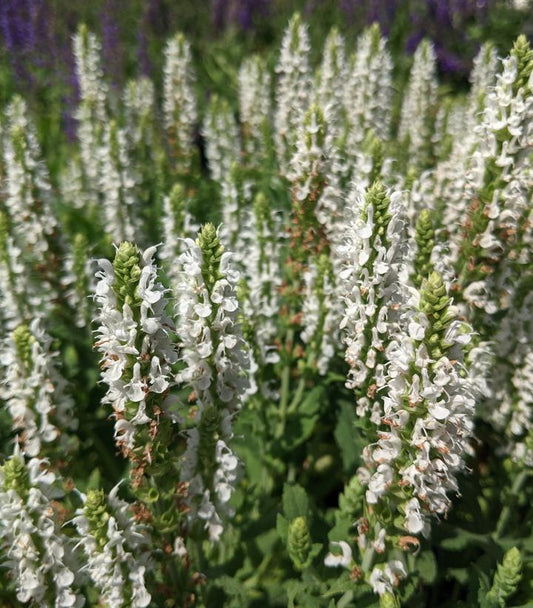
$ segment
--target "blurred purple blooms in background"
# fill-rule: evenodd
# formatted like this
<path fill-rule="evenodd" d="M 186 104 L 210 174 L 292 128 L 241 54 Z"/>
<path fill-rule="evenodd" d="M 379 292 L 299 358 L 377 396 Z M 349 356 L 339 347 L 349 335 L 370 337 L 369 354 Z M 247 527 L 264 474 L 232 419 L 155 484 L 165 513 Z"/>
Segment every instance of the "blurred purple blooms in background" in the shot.
<path fill-rule="evenodd" d="M 201 35 L 199 45 L 221 36 L 230 29 L 250 40 L 268 31 L 271 41 L 273 32 L 279 36 L 293 10 L 301 10 L 307 21 L 325 27 L 321 17 L 335 15 L 342 28 L 356 35 L 369 23 L 378 22 L 384 34 L 390 39 L 393 52 L 412 54 L 423 37 L 427 37 L 434 43 L 441 72 L 465 81 L 471 67 L 471 61 L 483 39 L 478 32 L 488 24 L 490 10 L 497 6 L 511 6 L 508 0 L 340 0 L 329 2 L 318 0 L 211 0 L 210 24 L 206 20 L 204 6 L 196 1 L 148 0 L 103 0 L 77 5 L 66 0 L 0 0 L 0 68 L 11 67 L 13 88 L 29 96 L 42 94 L 46 88 L 58 87 L 64 108 L 65 128 L 72 133 L 74 124 L 71 115 L 77 96 L 71 41 L 79 21 L 89 18 L 89 27 L 102 37 L 104 68 L 111 85 L 118 90 L 124 83 L 124 78 L 142 74 L 156 76 L 161 66 L 152 65 L 150 57 L 158 57 L 165 39 L 181 28 L 194 44 Z M 515 14 L 514 30 L 523 24 Z"/>

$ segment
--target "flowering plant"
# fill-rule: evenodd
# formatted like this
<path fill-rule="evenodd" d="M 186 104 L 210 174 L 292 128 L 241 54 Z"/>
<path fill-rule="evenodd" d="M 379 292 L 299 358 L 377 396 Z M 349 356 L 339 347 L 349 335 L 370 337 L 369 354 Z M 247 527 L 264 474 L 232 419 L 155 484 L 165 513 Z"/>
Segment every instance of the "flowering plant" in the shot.
<path fill-rule="evenodd" d="M 533 460 L 532 198 L 533 194 L 533 51 L 523 35 L 504 59 L 489 44 L 479 51 L 467 97 L 451 96 L 439 88 L 435 49 L 425 39 L 416 50 L 408 84 L 396 84 L 389 46 L 376 24 L 361 34 L 352 57 L 339 30 L 330 32 L 319 68 L 311 64 L 309 30 L 297 14 L 288 24 L 274 74 L 259 55 L 246 60 L 237 74 L 235 100 L 213 95 L 204 109 L 197 102 L 194 65 L 188 41 L 180 33 L 167 42 L 162 91 L 145 77 L 129 82 L 120 96 L 106 84 L 98 39 L 82 25 L 73 41 L 80 91 L 77 140 L 59 176 L 50 176 L 27 105 L 17 96 L 2 113 L 0 147 L 1 416 L 0 515 L 1 596 L 3 605 L 145 607 L 233 606 L 386 607 L 411 606 L 528 606 L 533 599 L 530 473 Z"/>

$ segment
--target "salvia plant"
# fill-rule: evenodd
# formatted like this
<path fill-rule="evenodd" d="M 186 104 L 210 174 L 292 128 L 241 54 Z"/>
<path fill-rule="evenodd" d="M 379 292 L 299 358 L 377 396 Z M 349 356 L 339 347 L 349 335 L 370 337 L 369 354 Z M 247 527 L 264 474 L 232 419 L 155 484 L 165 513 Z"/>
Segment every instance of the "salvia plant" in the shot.
<path fill-rule="evenodd" d="M 533 604 L 533 317 L 532 213 L 533 179 L 533 51 L 523 35 L 505 57 L 491 43 L 480 47 L 466 95 L 453 95 L 439 84 L 435 49 L 427 39 L 418 44 L 408 80 L 396 79 L 394 59 L 377 24 L 368 27 L 354 44 L 333 28 L 317 66 L 311 61 L 310 31 L 298 13 L 289 21 L 275 66 L 258 54 L 244 60 L 226 97 L 199 89 L 192 50 L 183 33 L 175 34 L 165 45 L 161 88 L 145 76 L 127 82 L 123 93 L 107 84 L 100 41 L 81 25 L 72 44 L 78 80 L 77 137 L 60 172 L 50 172 L 27 103 L 18 95 L 4 108 L 0 120 L 0 318 L 1 336 L 0 595 L 2 606 L 211 607 L 525 607 Z"/>

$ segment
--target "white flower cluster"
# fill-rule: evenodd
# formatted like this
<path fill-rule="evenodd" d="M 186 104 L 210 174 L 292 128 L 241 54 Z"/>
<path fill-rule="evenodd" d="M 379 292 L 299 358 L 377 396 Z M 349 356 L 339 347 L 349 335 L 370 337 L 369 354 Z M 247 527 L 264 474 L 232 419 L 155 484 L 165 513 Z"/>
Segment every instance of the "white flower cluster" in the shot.
<path fill-rule="evenodd" d="M 180 172 L 188 172 L 190 168 L 190 150 L 194 148 L 194 133 L 198 119 L 197 115 L 196 100 L 193 88 L 194 82 L 194 76 L 191 64 L 191 53 L 190 46 L 182 34 L 178 34 L 169 40 L 165 49 L 165 57 L 163 91 L 163 110 L 164 122 L 175 162 Z"/>
<path fill-rule="evenodd" d="M 282 173 L 286 173 L 289 168 L 289 162 L 293 155 L 300 123 L 309 105 L 311 97 L 311 69 L 309 60 L 310 44 L 307 28 L 302 22 L 299 15 L 295 15 L 290 21 L 283 37 L 280 55 L 276 71 L 278 76 L 275 95 L 276 103 L 274 119 L 274 136 L 278 161 Z"/>
<path fill-rule="evenodd" d="M 10 227 L 10 236 L 6 243 L 7 253 L 5 260 L 10 270 L 4 269 L 4 274 L 8 272 L 11 293 L 18 292 L 23 299 L 18 298 L 24 309 L 19 308 L 18 315 L 14 315 L 14 310 L 8 311 L 8 318 L 27 320 L 37 314 L 45 314 L 50 310 L 52 303 L 58 296 L 58 290 L 50 280 L 53 276 L 52 263 L 53 254 L 50 249 L 50 242 L 58 226 L 57 220 L 51 205 L 51 186 L 47 170 L 41 158 L 41 153 L 35 130 L 28 117 L 26 103 L 20 98 L 16 96 L 7 109 L 7 132 L 3 144 L 3 155 L 5 175 L 5 209 Z"/>
<path fill-rule="evenodd" d="M 133 149 L 143 146 L 151 147 L 153 143 L 154 134 L 152 129 L 148 128 L 152 122 L 155 109 L 155 92 L 153 83 L 148 77 L 141 77 L 134 80 L 130 80 L 127 85 L 123 98 L 126 126 L 125 130 L 129 143 L 129 147 Z"/>
<path fill-rule="evenodd" d="M 297 203 L 308 200 L 316 206 L 316 194 L 320 195 L 323 185 L 320 180 L 324 181 L 329 167 L 327 153 L 325 147 L 327 130 L 323 112 L 321 108 L 313 104 L 306 112 L 303 122 L 299 125 L 295 151 L 291 159 L 289 171 L 286 176 L 293 184 L 293 195 Z"/>
<path fill-rule="evenodd" d="M 347 149 L 351 157 L 359 149 L 368 132 L 372 130 L 377 137 L 385 141 L 389 140 L 392 114 L 392 59 L 386 47 L 386 42 L 380 33 L 379 26 L 375 24 L 364 31 L 357 41 L 357 47 L 350 66 L 350 76 L 346 86 L 344 103 L 347 115 L 349 127 L 347 139 Z"/>
<path fill-rule="evenodd" d="M 516 254 L 509 255 L 516 242 L 516 237 L 523 232 L 524 244 L 530 245 L 532 240 L 527 225 L 530 218 L 529 202 L 533 191 L 533 173 L 527 152 L 533 143 L 533 131 L 531 127 L 533 116 L 532 71 L 523 86 L 518 86 L 524 75 L 519 72 L 518 57 L 512 54 L 503 61 L 503 68 L 494 87 L 487 96 L 482 120 L 477 130 L 479 145 L 473 157 L 473 165 L 466 191 L 472 198 L 479 196 L 484 216 L 488 218 L 485 229 L 475 237 L 479 260 L 488 260 L 489 268 L 485 271 L 486 277 L 474 277 L 478 280 L 470 282 L 463 293 L 467 302 L 491 315 L 507 305 L 509 293 L 513 292 L 514 277 L 509 271 L 508 257 L 514 258 Z M 517 263 L 524 264 L 530 260 L 530 254 L 525 247 L 525 254 Z"/>
<path fill-rule="evenodd" d="M 345 41 L 343 37 L 337 30 L 333 28 L 325 42 L 323 56 L 320 69 L 317 75 L 317 81 L 315 85 L 315 103 L 319 103 L 324 110 L 325 121 L 328 126 L 326 136 L 326 148 L 328 149 L 334 144 L 338 144 L 343 134 L 343 122 L 345 114 L 345 87 L 348 73 L 345 55 Z"/>
<path fill-rule="evenodd" d="M 247 155 L 247 161 L 252 164 L 257 164 L 259 158 L 265 155 L 265 126 L 270 123 L 271 103 L 271 78 L 260 56 L 254 56 L 244 60 L 240 68 L 238 76 L 239 111 L 243 134 L 243 148 Z"/>
<path fill-rule="evenodd" d="M 339 300 L 331 274 L 327 268 L 317 268 L 317 264 L 311 263 L 309 268 L 304 272 L 304 283 L 305 287 L 302 311 L 302 325 L 301 340 L 316 352 L 309 353 L 315 360 L 318 373 L 323 376 L 327 374 L 330 361 L 336 353 L 339 340 L 339 320 L 342 315 L 342 304 Z"/>
<path fill-rule="evenodd" d="M 413 497 L 400 507 L 405 513 L 404 527 L 411 534 L 428 533 L 428 514 L 446 514 L 451 504 L 446 492 L 458 490 L 456 476 L 464 467 L 464 455 L 470 451 L 469 442 L 472 435 L 475 401 L 471 379 L 462 377 L 460 348 L 471 338 L 461 323 L 452 323 L 444 339 L 450 349 L 437 359 L 430 357 L 426 333 L 431 325 L 425 314 L 412 310 L 401 319 L 405 331 L 393 337 L 386 348 L 387 368 L 386 390 L 383 399 L 383 413 L 379 426 L 385 425 L 388 430 L 378 430 L 378 441 L 363 450 L 365 466 L 360 472 L 360 478 L 367 485 L 366 499 L 369 504 L 377 504 L 393 487 L 412 488 Z"/>
<path fill-rule="evenodd" d="M 361 187 L 354 185 L 347 201 L 347 218 L 344 240 L 335 253 L 339 270 L 338 293 L 346 308 L 340 324 L 346 346 L 346 359 L 350 367 L 347 386 L 357 389 L 357 411 L 360 416 L 370 413 L 378 419 L 382 414 L 377 407 L 379 401 L 372 398 L 373 393 L 386 385 L 385 362 L 382 354 L 388 342 L 391 329 L 397 318 L 397 310 L 401 300 L 398 284 L 405 271 L 405 202 L 400 192 L 392 192 L 389 196 L 381 185 L 376 184 L 365 194 Z"/>
<path fill-rule="evenodd" d="M 114 487 L 105 499 L 96 492 L 82 497 L 86 507 L 77 510 L 77 514 L 72 520 L 76 527 L 81 545 L 87 561 L 85 568 L 100 595 L 100 599 L 110 608 L 144 608 L 150 605 L 152 598 L 146 587 L 145 576 L 151 567 L 148 550 L 150 545 L 149 539 L 131 516 L 129 504 L 117 497 L 118 486 Z M 92 513 L 93 501 L 100 509 L 96 514 Z M 101 520 L 98 526 L 94 525 L 94 516 L 99 516 Z"/>
<path fill-rule="evenodd" d="M 237 320 L 238 303 L 235 290 L 239 275 L 231 266 L 231 254 L 223 251 L 213 225 L 207 224 L 200 233 L 198 241 L 186 240 L 187 249 L 178 260 L 180 271 L 178 281 L 174 288 L 178 305 L 177 334 L 180 340 L 181 359 L 186 366 L 176 376 L 177 383 L 191 386 L 196 403 L 195 427 L 188 432 L 186 452 L 183 459 L 182 480 L 189 483 L 188 499 L 191 510 L 189 515 L 192 521 L 197 517 L 204 520 L 211 540 L 217 541 L 222 531 L 221 515 L 226 510 L 236 476 L 237 460 L 227 444 L 232 437 L 231 418 L 241 406 L 250 385 L 246 375 L 250 367 L 248 348 L 243 338 Z"/>
<path fill-rule="evenodd" d="M 31 602 L 34 606 L 61 608 L 77 608 L 84 605 L 84 598 L 76 588 L 78 583 L 77 566 L 72 556 L 72 549 L 66 536 L 60 531 L 51 501 L 57 495 L 53 486 L 55 479 L 54 473 L 46 470 L 46 462 L 35 458 L 29 460 L 26 466 L 18 453 L 0 468 L 0 548 L 7 559 L 3 565 L 11 571 L 16 585 L 17 600 L 24 603 Z"/>
<path fill-rule="evenodd" d="M 163 197 L 163 211 L 161 225 L 163 233 L 164 239 L 161 249 L 160 257 L 165 263 L 171 286 L 176 282 L 178 270 L 174 262 L 184 252 L 184 241 L 183 237 L 197 232 L 198 228 L 186 206 L 188 201 L 185 189 L 179 184 L 175 184 L 169 194 Z"/>
<path fill-rule="evenodd" d="M 4 376 L 2 384 L 2 396 L 12 419 L 13 429 L 20 433 L 18 439 L 22 453 L 30 457 L 36 457 L 46 450 L 46 446 L 58 440 L 67 448 L 67 437 L 60 435 L 77 429 L 78 421 L 74 414 L 74 403 L 72 397 L 66 392 L 66 383 L 58 371 L 56 364 L 57 353 L 51 352 L 51 339 L 44 330 L 40 319 L 36 318 L 28 325 L 20 325 L 9 334 L 2 347 L 2 364 L 4 368 Z"/>
<path fill-rule="evenodd" d="M 280 306 L 279 290 L 282 283 L 281 274 L 281 239 L 283 232 L 280 215 L 272 215 L 265 196 L 259 193 L 254 203 L 254 212 L 249 223 L 242 228 L 246 254 L 242 259 L 243 273 L 247 290 L 242 305 L 245 318 L 249 320 L 254 334 L 254 343 L 258 350 L 256 357 L 260 366 L 275 363 L 279 360 L 279 355 L 274 345 L 277 329 L 276 319 L 279 314 Z"/>
<path fill-rule="evenodd" d="M 227 101 L 214 96 L 211 100 L 203 125 L 203 134 L 205 138 L 205 151 L 212 179 L 223 186 L 234 164 L 240 162 L 240 145 L 237 124 Z"/>
<path fill-rule="evenodd" d="M 80 89 L 80 104 L 76 113 L 76 117 L 78 121 L 78 136 L 80 144 L 80 154 L 84 175 L 86 179 L 85 185 L 93 196 L 97 195 L 99 187 L 100 167 L 98 151 L 101 143 L 102 124 L 108 123 L 107 110 L 107 87 L 104 80 L 100 57 L 101 51 L 101 44 L 97 37 L 82 26 L 75 35 L 73 41 L 73 47 L 76 66 L 76 73 Z"/>
<path fill-rule="evenodd" d="M 9 233 L 8 219 L 5 213 L 0 212 L 0 289 L 3 295 L 0 301 L 0 312 L 2 325 L 8 331 L 14 329 L 27 316 L 28 300 L 35 302 L 39 310 L 38 302 L 30 296 L 30 288 L 25 266 L 21 258 L 21 251 L 16 245 L 13 238 Z"/>
<path fill-rule="evenodd" d="M 434 129 L 432 113 L 436 106 L 437 98 L 436 56 L 432 44 L 427 40 L 423 40 L 415 52 L 408 86 L 403 101 L 398 135 L 400 139 L 407 143 L 407 155 L 412 166 L 420 167 L 432 160 L 428 156 L 432 151 L 427 149 L 431 142 Z"/>
<path fill-rule="evenodd" d="M 123 279 L 108 260 L 99 260 L 100 270 L 97 274 L 98 281 L 95 298 L 99 308 L 96 346 L 102 355 L 102 380 L 110 387 L 102 402 L 112 405 L 116 417 L 115 436 L 118 445 L 128 452 L 135 447 L 136 429 L 153 423 L 156 414 L 151 411 L 149 402 L 152 395 L 164 395 L 171 383 L 170 367 L 177 359 L 177 354 L 168 334 L 174 326 L 165 313 L 166 300 L 164 287 L 158 282 L 157 268 L 152 260 L 157 247 L 148 248 L 142 255 L 131 243 L 123 243 L 117 250 L 115 261 L 121 256 L 133 258 L 134 297 L 138 300 L 119 302 L 116 291 L 124 287 Z"/>
<path fill-rule="evenodd" d="M 107 232 L 116 243 L 127 240 L 135 240 L 135 231 L 133 218 L 137 215 L 134 208 L 136 201 L 133 191 L 135 181 L 131 171 L 131 165 L 127 150 L 127 142 L 124 130 L 118 127 L 114 120 L 105 124 L 101 144 L 98 155 L 100 166 L 99 174 L 100 178 L 99 186 L 102 197 L 103 216 Z"/>

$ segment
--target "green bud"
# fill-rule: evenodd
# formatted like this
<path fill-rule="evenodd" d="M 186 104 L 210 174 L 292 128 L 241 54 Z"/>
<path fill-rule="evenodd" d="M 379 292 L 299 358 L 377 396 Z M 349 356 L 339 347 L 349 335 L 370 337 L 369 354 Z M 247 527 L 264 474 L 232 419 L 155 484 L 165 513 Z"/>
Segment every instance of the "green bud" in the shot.
<path fill-rule="evenodd" d="M 393 594 L 388 592 L 380 596 L 379 601 L 379 608 L 400 608 L 401 605 L 397 597 Z"/>
<path fill-rule="evenodd" d="M 181 234 L 184 225 L 185 217 L 185 195 L 183 186 L 177 182 L 172 188 L 169 197 L 169 204 L 173 222 L 176 230 L 178 234 Z"/>
<path fill-rule="evenodd" d="M 211 223 L 207 223 L 202 226 L 196 242 L 202 251 L 203 256 L 202 275 L 209 291 L 213 287 L 216 281 L 223 277 L 220 272 L 220 261 L 221 257 L 224 252 L 224 248 L 219 239 L 217 233 L 215 226 Z"/>
<path fill-rule="evenodd" d="M 522 559 L 521 554 L 518 548 L 512 547 L 504 556 L 502 564 L 498 564 L 492 587 L 488 593 L 486 599 L 490 606 L 505 608 L 507 599 L 515 592 L 520 582 L 522 575 Z"/>
<path fill-rule="evenodd" d="M 417 245 L 417 251 L 414 263 L 414 270 L 413 281 L 419 289 L 422 284 L 423 280 L 433 271 L 433 266 L 430 259 L 435 243 L 435 232 L 429 209 L 423 209 L 420 213 L 417 220 L 415 231 L 415 241 Z"/>
<path fill-rule="evenodd" d="M 357 475 L 354 475 L 345 487 L 343 492 L 339 497 L 339 508 L 342 514 L 345 514 L 354 520 L 361 516 L 363 501 L 363 497 L 365 493 L 365 490 L 361 484 Z"/>
<path fill-rule="evenodd" d="M 127 303 L 131 308 L 136 304 L 139 298 L 136 292 L 141 273 L 140 261 L 141 261 L 139 249 L 132 243 L 123 241 L 117 249 L 113 265 L 115 273 L 115 281 L 113 288 L 119 302 L 120 307 Z"/>
<path fill-rule="evenodd" d="M 32 366 L 32 352 L 33 344 L 37 341 L 26 324 L 21 324 L 13 331 L 12 335 L 18 359 L 27 371 Z"/>
<path fill-rule="evenodd" d="M 108 543 L 107 531 L 108 521 L 110 516 L 107 510 L 107 505 L 104 490 L 90 490 L 87 494 L 85 505 L 83 510 L 86 518 L 89 524 L 89 529 L 94 536 L 98 545 L 102 549 Z"/>
<path fill-rule="evenodd" d="M 306 517 L 300 516 L 290 522 L 288 529 L 288 549 L 289 555 L 294 565 L 298 570 L 302 570 L 310 565 L 311 539 L 307 524 Z"/>
<path fill-rule="evenodd" d="M 29 493 L 30 485 L 30 480 L 29 473 L 26 467 L 23 459 L 18 456 L 14 456 L 6 461 L 2 468 L 4 479 L 3 487 L 5 491 L 14 490 L 19 495 L 22 500 L 26 499 Z"/>
<path fill-rule="evenodd" d="M 422 285 L 420 300 L 420 310 L 426 314 L 430 324 L 425 336 L 424 341 L 427 345 L 429 354 L 432 359 L 437 360 L 444 354 L 449 346 L 444 339 L 445 334 L 450 324 L 456 317 L 448 310 L 452 300 L 448 295 L 441 275 L 437 272 L 433 271 Z"/>
<path fill-rule="evenodd" d="M 516 40 L 510 55 L 517 58 L 517 77 L 513 85 L 514 92 L 517 93 L 520 88 L 524 88 L 528 85 L 530 76 L 533 69 L 533 51 L 527 38 L 525 35 L 521 34 Z"/>

